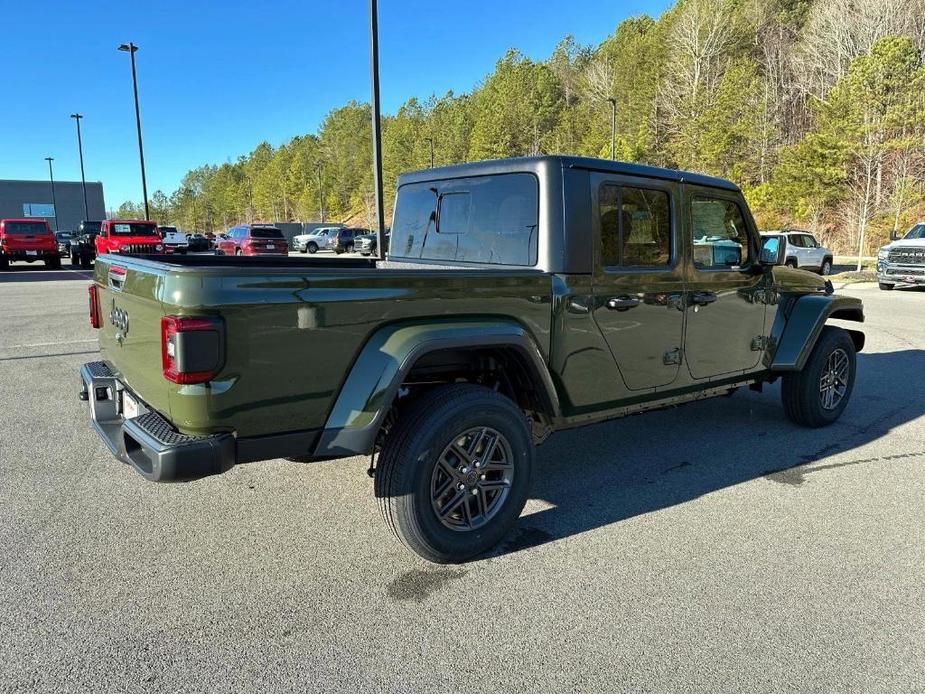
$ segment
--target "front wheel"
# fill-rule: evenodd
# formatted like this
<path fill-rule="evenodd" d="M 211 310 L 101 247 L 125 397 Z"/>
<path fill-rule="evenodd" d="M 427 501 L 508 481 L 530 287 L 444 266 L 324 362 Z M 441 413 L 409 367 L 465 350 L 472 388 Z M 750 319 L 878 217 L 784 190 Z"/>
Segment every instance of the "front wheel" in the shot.
<path fill-rule="evenodd" d="M 789 373 L 784 376 L 782 386 L 782 399 L 786 415 L 794 422 L 806 427 L 817 428 L 831 424 L 839 418 L 847 405 L 852 392 L 856 374 L 856 353 L 853 340 L 845 330 L 832 326 L 825 326 L 802 371 Z"/>
<path fill-rule="evenodd" d="M 318 250 L 318 246 L 314 243 L 309 243 L 307 247 L 307 250 L 309 254 L 313 254 L 317 253 Z"/>
<path fill-rule="evenodd" d="M 831 274 L 832 268 L 832 261 L 829 259 L 825 259 L 822 264 L 820 268 L 820 276 L 827 276 Z"/>
<path fill-rule="evenodd" d="M 879 282 L 878 285 L 880 290 L 884 290 L 886 291 L 893 290 L 895 286 L 894 284 L 890 283 Z"/>
<path fill-rule="evenodd" d="M 426 560 L 438 563 L 460 563 L 488 551 L 500 542 L 518 519 L 527 499 L 534 456 L 534 448 L 524 413 L 509 399 L 490 389 L 470 384 L 454 384 L 436 388 L 420 396 L 402 415 L 384 443 L 375 472 L 375 488 L 384 520 L 401 542 Z"/>

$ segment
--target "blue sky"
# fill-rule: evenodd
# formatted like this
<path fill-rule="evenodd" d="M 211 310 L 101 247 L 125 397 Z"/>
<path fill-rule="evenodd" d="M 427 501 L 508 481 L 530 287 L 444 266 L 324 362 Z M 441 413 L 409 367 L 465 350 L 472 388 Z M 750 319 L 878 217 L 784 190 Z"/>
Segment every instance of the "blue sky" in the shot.
<path fill-rule="evenodd" d="M 275 146 L 296 135 L 315 131 L 327 112 L 352 99 L 369 100 L 367 1 L 363 0 L 232 2 L 160 0 L 153 2 L 93 2 L 0 0 L 3 31 L 0 89 L 7 103 L 0 111 L 0 179 L 47 179 L 46 156 L 54 156 L 56 180 L 80 180 L 75 128 L 69 114 L 81 111 L 87 179 L 103 181 L 108 208 L 128 199 L 141 200 L 141 192 L 128 54 L 116 51 L 118 43 L 132 41 L 140 46 L 137 59 L 149 193 L 159 188 L 170 194 L 186 171 L 198 165 L 233 160 L 265 139 Z M 407 97 L 468 91 L 484 77 L 507 48 L 516 48 L 532 58 L 546 58 L 562 36 L 572 33 L 580 43 L 599 43 L 624 18 L 645 12 L 658 16 L 671 0 L 594 1 L 482 0 L 437 2 L 380 0 L 380 61 L 383 111 L 391 114 Z"/>

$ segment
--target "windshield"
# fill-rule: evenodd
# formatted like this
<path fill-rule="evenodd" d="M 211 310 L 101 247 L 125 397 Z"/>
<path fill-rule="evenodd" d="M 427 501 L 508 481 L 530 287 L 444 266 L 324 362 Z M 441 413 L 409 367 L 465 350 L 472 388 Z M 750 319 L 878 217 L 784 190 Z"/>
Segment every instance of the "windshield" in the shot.
<path fill-rule="evenodd" d="M 111 234 L 115 236 L 158 236 L 156 225 L 144 223 L 113 223 L 110 228 Z"/>
<path fill-rule="evenodd" d="M 14 235 L 42 234 L 46 232 L 46 227 L 44 223 L 38 222 L 6 222 L 4 226 L 4 233 Z"/>
<path fill-rule="evenodd" d="M 925 239 L 925 224 L 919 224 L 910 229 L 907 233 L 903 238 L 907 240 Z"/>
<path fill-rule="evenodd" d="M 251 238 L 266 239 L 278 239 L 283 238 L 281 231 L 276 228 L 265 227 L 259 228 L 253 227 L 250 234 Z"/>

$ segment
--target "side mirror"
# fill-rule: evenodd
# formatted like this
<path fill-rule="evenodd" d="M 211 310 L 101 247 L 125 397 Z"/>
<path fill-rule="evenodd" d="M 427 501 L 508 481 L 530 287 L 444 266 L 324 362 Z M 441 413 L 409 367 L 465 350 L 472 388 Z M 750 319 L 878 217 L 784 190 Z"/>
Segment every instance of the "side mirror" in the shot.
<path fill-rule="evenodd" d="M 772 266 L 783 265 L 785 261 L 785 256 L 786 246 L 781 242 L 781 238 L 776 236 L 770 236 L 763 239 L 759 257 L 759 264 L 763 266 Z"/>
<path fill-rule="evenodd" d="M 899 230 L 893 229 L 890 234 L 890 239 L 891 241 L 895 241 L 900 239 L 900 235 L 898 231 Z"/>

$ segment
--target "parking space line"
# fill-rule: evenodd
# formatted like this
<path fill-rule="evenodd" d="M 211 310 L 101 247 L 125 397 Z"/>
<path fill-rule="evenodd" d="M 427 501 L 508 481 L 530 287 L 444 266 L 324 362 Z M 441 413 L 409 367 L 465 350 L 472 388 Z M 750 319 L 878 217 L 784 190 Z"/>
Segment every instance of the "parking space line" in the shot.
<path fill-rule="evenodd" d="M 49 342 L 16 345 L 4 346 L 0 346 L 0 350 L 24 349 L 40 347 L 61 345 L 68 344 L 75 344 L 96 342 L 98 338 L 89 338 L 91 339 L 69 340 L 65 340 Z"/>

